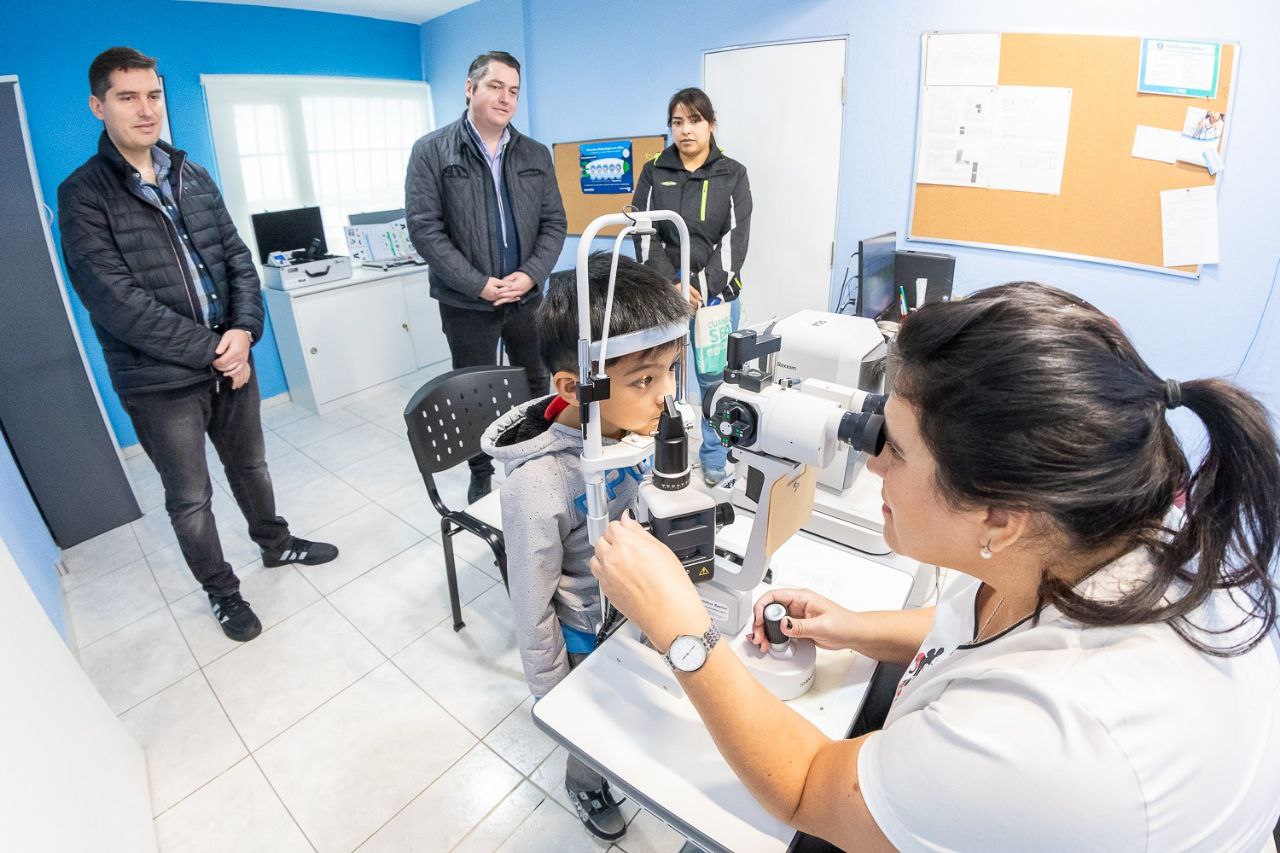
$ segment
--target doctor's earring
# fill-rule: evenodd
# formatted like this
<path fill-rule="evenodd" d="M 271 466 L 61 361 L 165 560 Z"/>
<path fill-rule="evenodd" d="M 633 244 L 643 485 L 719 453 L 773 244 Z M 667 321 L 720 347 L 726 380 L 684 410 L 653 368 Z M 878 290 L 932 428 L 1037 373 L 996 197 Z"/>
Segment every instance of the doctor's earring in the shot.
<path fill-rule="evenodd" d="M 991 559 L 993 554 L 992 550 L 990 548 L 990 543 L 989 541 L 982 546 L 979 553 L 981 558 L 987 560 Z"/>

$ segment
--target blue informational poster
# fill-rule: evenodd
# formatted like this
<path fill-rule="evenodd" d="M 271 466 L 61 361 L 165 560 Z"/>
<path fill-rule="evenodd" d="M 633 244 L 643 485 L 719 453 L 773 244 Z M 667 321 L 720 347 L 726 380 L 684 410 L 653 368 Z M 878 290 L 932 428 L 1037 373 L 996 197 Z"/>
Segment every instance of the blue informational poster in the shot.
<path fill-rule="evenodd" d="M 1217 43 L 1144 38 L 1141 43 L 1138 89 L 1140 93 L 1147 93 L 1210 99 L 1217 98 L 1221 57 L 1221 45 Z"/>
<path fill-rule="evenodd" d="M 634 189 L 634 173 L 632 163 L 632 146 L 630 140 L 598 142 L 579 144 L 581 190 L 583 194 L 631 194 Z"/>

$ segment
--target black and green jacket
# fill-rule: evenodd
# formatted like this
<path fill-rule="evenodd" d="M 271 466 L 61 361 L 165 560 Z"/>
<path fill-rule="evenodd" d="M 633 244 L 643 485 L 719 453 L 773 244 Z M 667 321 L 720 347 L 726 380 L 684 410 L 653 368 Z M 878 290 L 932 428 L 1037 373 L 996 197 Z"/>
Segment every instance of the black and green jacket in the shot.
<path fill-rule="evenodd" d="M 691 172 L 686 170 L 674 144 L 644 165 L 634 193 L 633 203 L 639 210 L 672 210 L 682 215 L 690 234 L 690 267 L 695 288 L 704 283 L 708 297 L 719 296 L 726 301 L 736 299 L 743 288 L 741 273 L 748 249 L 752 202 L 747 172 L 743 165 L 723 154 L 712 139 L 711 153 L 701 167 Z M 674 281 L 679 264 L 679 236 L 671 222 L 659 222 L 657 236 L 636 238 L 637 258 Z"/>

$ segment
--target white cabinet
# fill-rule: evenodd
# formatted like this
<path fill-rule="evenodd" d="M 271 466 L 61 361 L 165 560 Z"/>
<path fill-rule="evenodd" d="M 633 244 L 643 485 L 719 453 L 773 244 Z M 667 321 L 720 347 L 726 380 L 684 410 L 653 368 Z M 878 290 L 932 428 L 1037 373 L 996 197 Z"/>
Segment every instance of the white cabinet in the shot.
<path fill-rule="evenodd" d="M 448 358 L 448 346 L 441 329 L 437 302 L 429 297 L 426 269 L 417 267 L 387 271 L 356 269 L 351 279 L 288 291 L 264 290 L 292 400 L 317 412 L 324 411 L 341 398 Z"/>

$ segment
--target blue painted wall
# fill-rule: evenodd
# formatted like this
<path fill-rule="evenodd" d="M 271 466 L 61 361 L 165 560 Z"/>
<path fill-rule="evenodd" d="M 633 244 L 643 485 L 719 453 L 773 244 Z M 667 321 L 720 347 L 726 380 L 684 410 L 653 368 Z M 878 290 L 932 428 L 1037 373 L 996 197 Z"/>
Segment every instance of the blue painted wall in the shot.
<path fill-rule="evenodd" d="M 457 119 L 465 109 L 464 83 L 470 63 L 480 54 L 493 50 L 505 50 L 522 63 L 521 95 L 513 122 L 518 130 L 529 132 L 530 105 L 535 97 L 535 72 L 531 68 L 525 40 L 525 9 L 522 0 L 483 0 L 427 22 L 420 29 L 423 78 L 430 83 L 437 122 L 442 125 Z"/>
<path fill-rule="evenodd" d="M 172 137 L 176 145 L 218 175 L 199 76 L 203 73 L 299 74 L 422 79 L 419 26 L 354 17 L 249 6 L 151 0 L 114 0 L 110 3 L 64 0 L 56 4 L 41 4 L 20 16 L 16 8 L 8 9 L 0 35 L 0 74 L 19 75 L 45 202 L 56 210 L 56 186 L 95 151 L 101 125 L 88 111 L 87 67 L 96 54 L 107 47 L 125 43 L 159 59 L 159 70 L 165 77 Z M 73 311 L 112 424 L 122 447 L 137 443 L 135 434 L 112 389 L 99 348 L 82 305 L 72 292 Z M 259 381 L 265 398 L 288 390 L 270 326 L 254 349 Z"/>
<path fill-rule="evenodd" d="M 65 640 L 67 625 L 59 583 L 55 567 L 60 552 L 53 540 L 17 466 L 7 442 L 0 436 L 0 536 L 51 622 Z"/>
<path fill-rule="evenodd" d="M 1235 373 L 1258 324 L 1280 254 L 1274 221 L 1275 199 L 1280 197 L 1280 169 L 1274 151 L 1280 132 L 1280 114 L 1271 103 L 1280 84 L 1280 55 L 1269 42 L 1280 29 L 1280 3 L 1220 3 L 1210 17 L 1198 0 L 1170 0 L 1157 6 L 1088 0 L 1067 4 L 1023 3 L 1012 0 L 914 0 L 799 0 L 782 4 L 765 0 L 654 0 L 640 7 L 569 0 L 539 0 L 524 6 L 529 132 L 544 143 L 663 130 L 666 99 L 677 87 L 700 84 L 702 51 L 727 46 L 848 34 L 846 111 L 833 289 L 858 238 L 892 229 L 906 235 L 911 195 L 921 33 L 927 30 L 1104 32 L 1183 36 L 1241 42 L 1241 60 L 1220 202 L 1222 261 L 1196 281 L 1080 261 L 914 242 L 907 247 L 957 254 L 956 291 L 963 293 L 1008 280 L 1035 279 L 1067 287 L 1119 319 L 1157 372 L 1181 379 Z M 477 43 L 495 21 L 513 21 L 514 0 L 484 0 L 423 26 L 423 57 L 450 50 L 449 42 Z M 1242 376 L 1263 392 L 1280 388 L 1280 367 L 1262 367 Z M 425 78 L 438 90 L 446 70 L 424 61 Z M 568 240 L 560 266 L 572 266 L 576 241 Z M 875 133 L 860 132 L 866 115 L 875 116 Z M 1183 436 L 1194 437 L 1195 426 L 1178 420 Z M 804 152 L 777 152 L 800 163 Z"/>

